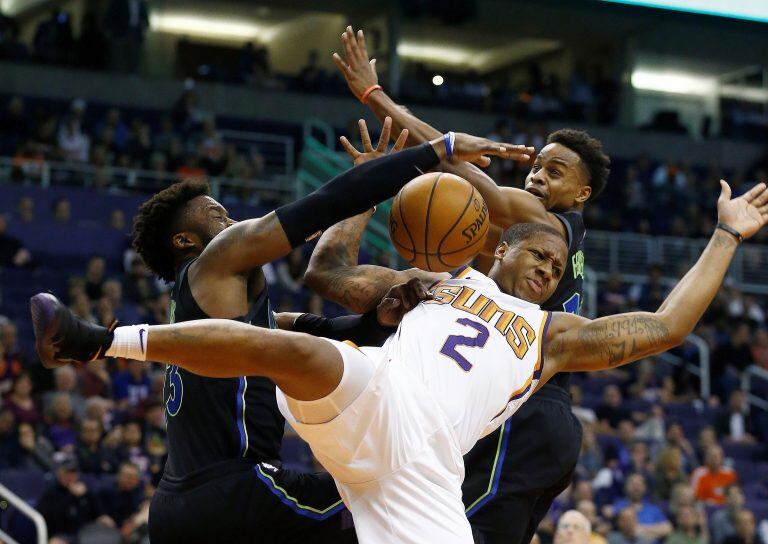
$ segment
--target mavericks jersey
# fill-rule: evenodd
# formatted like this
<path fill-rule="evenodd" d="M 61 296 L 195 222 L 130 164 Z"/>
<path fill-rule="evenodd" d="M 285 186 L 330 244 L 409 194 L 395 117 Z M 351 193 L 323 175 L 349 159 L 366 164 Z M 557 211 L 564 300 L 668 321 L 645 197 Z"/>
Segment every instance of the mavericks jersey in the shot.
<path fill-rule="evenodd" d="M 244 377 L 223 379 L 203 377 L 173 365 L 167 366 L 163 393 L 168 437 L 168 459 L 165 466 L 164 477 L 183 478 L 193 472 L 221 462 L 244 459 L 251 462 L 278 461 L 285 421 L 276 407 L 275 386 L 269 379 L 261 377 Z M 178 322 L 210 318 L 198 306 L 192 295 L 187 275 L 188 269 L 195 259 L 184 264 L 178 272 L 172 293 L 171 322 Z M 249 313 L 236 320 L 262 327 L 276 328 L 265 289 L 249 299 Z"/>
<path fill-rule="evenodd" d="M 391 364 L 404 365 L 422 381 L 446 416 L 455 433 L 462 454 L 468 452 L 478 440 L 502 424 L 531 394 L 538 384 L 542 367 L 542 348 L 550 315 L 535 305 L 502 292 L 490 278 L 468 267 L 453 278 L 441 281 L 434 288 L 434 300 L 424 301 L 405 315 L 397 332 L 384 347 Z"/>

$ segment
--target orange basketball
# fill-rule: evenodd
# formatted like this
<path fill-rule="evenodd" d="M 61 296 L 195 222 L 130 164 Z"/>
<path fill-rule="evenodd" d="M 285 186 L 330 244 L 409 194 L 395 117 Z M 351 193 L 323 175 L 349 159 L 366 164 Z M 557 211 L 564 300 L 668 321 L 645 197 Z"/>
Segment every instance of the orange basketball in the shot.
<path fill-rule="evenodd" d="M 470 183 L 458 176 L 446 173 L 436 172 L 416 177 L 401 189 L 394 199 L 389 220 L 389 230 L 392 241 L 399 254 L 412 265 L 425 270 L 439 272 L 449 271 L 464 265 L 476 256 L 483 247 L 489 230 L 489 220 L 487 206 L 483 198 Z"/>

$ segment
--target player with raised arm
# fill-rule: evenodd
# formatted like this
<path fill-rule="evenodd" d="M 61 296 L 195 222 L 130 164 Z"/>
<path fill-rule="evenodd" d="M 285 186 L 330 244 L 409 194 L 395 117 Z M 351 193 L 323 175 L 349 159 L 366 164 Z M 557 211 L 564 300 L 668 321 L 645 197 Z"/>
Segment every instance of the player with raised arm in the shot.
<path fill-rule="evenodd" d="M 70 360 L 87 360 L 99 353 L 165 362 L 201 375 L 219 378 L 255 374 L 270 378 L 277 386 L 280 409 L 330 472 L 354 518 L 360 542 L 467 543 L 473 539 L 461 500 L 462 458 L 481 437 L 500 425 L 542 384 L 561 371 L 592 371 L 611 368 L 670 349 L 684 341 L 716 294 L 741 240 L 755 234 L 768 220 L 768 191 L 762 183 L 735 200 L 724 181 L 718 204 L 718 224 L 703 254 L 655 312 L 632 312 L 591 320 L 572 314 L 542 311 L 537 305 L 552 295 L 563 271 L 568 248 L 558 231 L 546 225 L 524 224 L 510 227 L 495 254 L 496 261 L 487 277 L 468 268 L 434 287 L 434 299 L 422 302 L 406 315 L 382 348 L 363 348 L 293 332 L 258 328 L 228 320 L 204 320 L 170 325 L 119 327 L 114 332 L 79 320 L 52 295 L 40 294 L 32 298 L 32 314 L 39 355 L 48 367 Z"/>
<path fill-rule="evenodd" d="M 465 459 L 466 475 L 463 487 L 465 505 L 473 527 L 483 533 L 485 543 L 528 544 L 554 499 L 571 483 L 578 458 L 582 434 L 581 425 L 571 412 L 568 373 L 553 377 L 518 413 L 495 433 L 481 440 Z M 438 169 L 459 175 L 477 187 L 486 199 L 492 221 L 500 228 L 488 234 L 488 247 L 491 256 L 502 230 L 513 224 L 530 222 L 550 225 L 560 231 L 568 241 L 569 253 L 563 278 L 553 296 L 541 305 L 544 310 L 580 313 L 584 272 L 583 242 L 586 232 L 582 216 L 583 207 L 601 193 L 607 181 L 609 160 L 603 153 L 601 143 L 582 131 L 564 129 L 550 133 L 545 147 L 540 150 L 525 181 L 525 190 L 506 187 L 493 191 L 494 182 L 482 170 L 468 163 L 441 165 Z M 393 100 L 379 85 L 375 59 L 369 59 L 363 31 L 348 27 L 342 36 L 343 58 L 335 53 L 334 60 L 354 94 L 379 118 L 391 116 L 395 129 L 409 129 L 409 144 L 414 145 L 436 137 L 439 132 Z M 343 231 L 335 228 L 316 250 L 309 278 L 311 286 L 329 299 L 359 311 L 370 308 L 376 300 L 363 297 L 367 291 L 340 289 L 339 273 L 358 285 L 376 285 L 378 281 L 374 270 L 347 272 L 357 260 L 336 258 L 325 243 L 331 234 L 351 236 L 351 226 L 360 225 L 360 218 L 347 222 Z M 347 240 L 337 239 L 333 246 L 344 244 Z M 382 283 L 376 291 L 385 290 L 387 283 Z M 335 279 L 335 283 L 325 282 L 326 277 Z"/>
<path fill-rule="evenodd" d="M 164 398 L 170 452 L 164 473 L 151 505 L 149 524 L 152 543 L 175 542 L 341 542 L 355 539 L 354 530 L 343 531 L 339 514 L 343 507 L 332 479 L 326 477 L 282 469 L 279 452 L 285 423 L 276 405 L 274 384 L 266 378 L 243 375 L 221 379 L 200 376 L 174 364 L 166 368 Z M 260 218 L 237 222 L 230 219 L 225 208 L 210 196 L 206 183 L 186 180 L 159 192 L 141 206 L 134 223 L 134 246 L 154 273 L 167 281 L 174 281 L 170 314 L 172 322 L 212 318 L 231 319 L 262 327 L 275 327 L 260 265 L 283 256 L 319 230 L 391 196 L 422 169 L 434 167 L 445 154 L 444 143 L 440 140 L 414 150 L 410 149 L 344 173 L 310 195 Z M 345 335 L 355 334 L 349 326 L 370 324 L 363 318 L 340 318 L 330 325 L 316 316 L 279 316 L 278 320 L 298 329 L 339 335 L 340 323 Z M 459 152 L 477 160 L 485 153 L 500 153 L 497 142 L 461 135 Z M 221 358 L 211 357 L 211 365 L 221 364 Z"/>

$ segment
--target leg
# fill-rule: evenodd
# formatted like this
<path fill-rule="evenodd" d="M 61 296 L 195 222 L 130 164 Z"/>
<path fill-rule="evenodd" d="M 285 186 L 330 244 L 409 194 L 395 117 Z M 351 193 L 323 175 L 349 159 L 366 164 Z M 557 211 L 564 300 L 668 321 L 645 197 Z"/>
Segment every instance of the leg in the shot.
<path fill-rule="evenodd" d="M 148 360 L 173 364 L 203 376 L 217 378 L 258 375 L 270 378 L 285 393 L 292 398 L 303 401 L 315 400 L 326 396 L 335 389 L 341 379 L 343 371 L 343 360 L 338 350 L 326 340 L 301 333 L 259 328 L 235 321 L 206 319 L 169 325 L 152 326 L 147 329 L 146 356 Z"/>
<path fill-rule="evenodd" d="M 299 333 L 259 328 L 229 320 L 201 320 L 171 325 L 120 327 L 113 332 L 78 318 L 56 298 L 49 294 L 39 294 L 31 299 L 31 311 L 38 353 L 44 366 L 51 368 L 74 361 L 89 361 L 105 355 L 121 356 L 174 364 L 202 376 L 219 378 L 257 375 L 269 378 L 291 397 L 300 401 L 312 401 L 326 396 L 336 388 L 343 374 L 343 362 L 339 351 L 326 340 Z"/>

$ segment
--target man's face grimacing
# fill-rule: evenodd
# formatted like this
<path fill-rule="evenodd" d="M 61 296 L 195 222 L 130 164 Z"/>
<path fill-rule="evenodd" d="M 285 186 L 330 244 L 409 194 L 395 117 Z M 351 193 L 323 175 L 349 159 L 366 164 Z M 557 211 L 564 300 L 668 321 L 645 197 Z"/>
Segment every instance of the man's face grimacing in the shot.
<path fill-rule="evenodd" d="M 557 143 L 547 144 L 539 153 L 525 181 L 525 190 L 540 199 L 547 210 L 561 211 L 571 209 L 584 203 L 590 197 L 592 189 L 589 185 L 589 174 L 582 160 L 578 154 L 564 145 Z"/>
<path fill-rule="evenodd" d="M 510 246 L 504 241 L 497 247 L 495 256 L 498 261 L 490 275 L 503 291 L 516 297 L 540 305 L 552 296 L 563 274 L 568 253 L 566 244 L 562 237 L 550 232 L 540 232 L 516 242 Z"/>
<path fill-rule="evenodd" d="M 226 209 L 218 202 L 210 196 L 198 196 L 188 202 L 183 213 L 180 223 L 182 231 L 174 235 L 174 244 L 183 247 L 194 246 L 199 253 L 221 232 L 237 222 L 229 217 Z"/>

